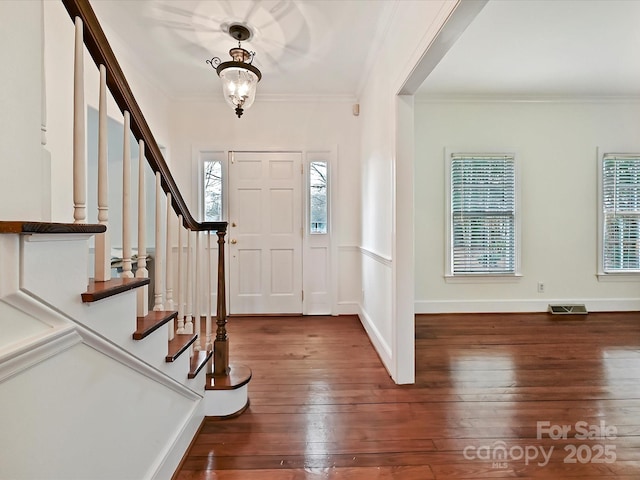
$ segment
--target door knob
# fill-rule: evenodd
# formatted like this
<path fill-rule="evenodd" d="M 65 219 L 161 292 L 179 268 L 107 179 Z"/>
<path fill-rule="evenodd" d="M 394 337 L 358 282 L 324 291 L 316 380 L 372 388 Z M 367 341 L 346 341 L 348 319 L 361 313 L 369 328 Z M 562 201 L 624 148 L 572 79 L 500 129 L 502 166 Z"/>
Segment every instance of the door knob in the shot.
<path fill-rule="evenodd" d="M 234 227 L 236 227 L 238 225 L 234 222 L 232 222 L 231 226 Z"/>
<path fill-rule="evenodd" d="M 237 240 L 235 239 L 231 239 L 230 242 L 232 244 L 237 244 Z"/>

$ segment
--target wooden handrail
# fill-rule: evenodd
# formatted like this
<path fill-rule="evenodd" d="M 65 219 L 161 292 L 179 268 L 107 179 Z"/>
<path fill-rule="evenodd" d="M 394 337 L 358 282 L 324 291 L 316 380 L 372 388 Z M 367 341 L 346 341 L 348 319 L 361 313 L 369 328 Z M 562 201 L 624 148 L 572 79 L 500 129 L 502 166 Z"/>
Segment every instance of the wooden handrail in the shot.
<path fill-rule="evenodd" d="M 129 111 L 131 119 L 130 128 L 138 142 L 142 140 L 145 144 L 147 152 L 146 158 L 154 173 L 159 171 L 161 178 L 161 184 L 164 191 L 171 194 L 171 203 L 176 214 L 182 215 L 184 227 L 194 231 L 217 231 L 226 232 L 228 222 L 199 222 L 195 220 L 188 208 L 166 163 L 144 116 L 134 96 L 93 10 L 88 0 L 61 0 L 73 22 L 77 16 L 84 22 L 84 43 L 97 67 L 104 65 L 107 72 L 107 85 L 121 112 Z"/>

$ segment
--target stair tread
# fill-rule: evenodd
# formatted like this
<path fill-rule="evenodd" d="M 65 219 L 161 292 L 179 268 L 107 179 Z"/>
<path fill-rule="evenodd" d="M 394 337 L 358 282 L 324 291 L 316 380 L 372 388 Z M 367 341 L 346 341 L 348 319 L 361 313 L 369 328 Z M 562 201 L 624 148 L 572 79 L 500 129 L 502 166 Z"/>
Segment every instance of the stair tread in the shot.
<path fill-rule="evenodd" d="M 191 359 L 190 371 L 187 378 L 192 379 L 196 377 L 202 368 L 206 365 L 209 360 L 213 355 L 213 351 L 200 350 L 193 355 Z"/>
<path fill-rule="evenodd" d="M 166 357 L 166 362 L 172 362 L 176 360 L 184 351 L 186 351 L 191 344 L 194 343 L 198 336 L 197 334 L 175 334 L 174 339 L 169 341 L 168 349 L 168 353 Z"/>
<path fill-rule="evenodd" d="M 44 222 L 22 221 L 0 221 L 0 233 L 29 234 L 98 234 L 106 231 L 106 226 L 99 224 L 84 224 L 64 223 Z"/>
<path fill-rule="evenodd" d="M 133 334 L 133 340 L 141 340 L 167 323 L 176 317 L 178 312 L 176 311 L 150 311 L 145 317 L 136 317 L 137 325 L 137 329 Z"/>
<path fill-rule="evenodd" d="M 252 372 L 250 368 L 244 365 L 236 364 L 231 364 L 228 375 L 221 375 L 207 374 L 207 380 L 205 386 L 205 390 L 235 390 L 247 384 L 251 380 Z"/>
<path fill-rule="evenodd" d="M 81 294 L 82 300 L 85 303 L 90 303 L 119 294 L 133 289 L 141 287 L 150 283 L 150 278 L 115 278 L 107 281 L 96 281 L 93 279 L 89 279 L 87 291 Z"/>

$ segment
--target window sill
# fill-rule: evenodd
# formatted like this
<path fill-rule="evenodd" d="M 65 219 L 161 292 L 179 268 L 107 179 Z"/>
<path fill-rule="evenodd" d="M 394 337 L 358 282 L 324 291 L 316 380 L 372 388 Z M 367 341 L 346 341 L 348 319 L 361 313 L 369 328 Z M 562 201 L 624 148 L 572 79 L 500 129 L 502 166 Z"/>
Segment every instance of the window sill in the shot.
<path fill-rule="evenodd" d="M 640 282 L 640 272 L 636 273 L 598 273 L 596 276 L 599 282 Z"/>
<path fill-rule="evenodd" d="M 463 284 L 486 283 L 514 283 L 519 282 L 522 277 L 522 274 L 515 274 L 501 275 L 497 274 L 457 275 L 451 275 L 449 274 L 444 276 L 446 283 L 459 283 Z"/>

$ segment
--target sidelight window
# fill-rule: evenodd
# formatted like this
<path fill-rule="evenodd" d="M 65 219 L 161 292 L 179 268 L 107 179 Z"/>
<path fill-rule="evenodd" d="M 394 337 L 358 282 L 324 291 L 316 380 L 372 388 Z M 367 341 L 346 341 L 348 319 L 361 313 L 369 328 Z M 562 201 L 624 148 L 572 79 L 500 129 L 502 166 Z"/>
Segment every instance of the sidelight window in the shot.
<path fill-rule="evenodd" d="M 222 221 L 223 196 L 222 183 L 222 160 L 204 160 L 203 165 L 204 221 Z"/>
<path fill-rule="evenodd" d="M 327 162 L 321 161 L 311 161 L 309 164 L 309 220 L 310 218 L 309 231 L 312 234 L 328 234 L 328 203 Z"/>

